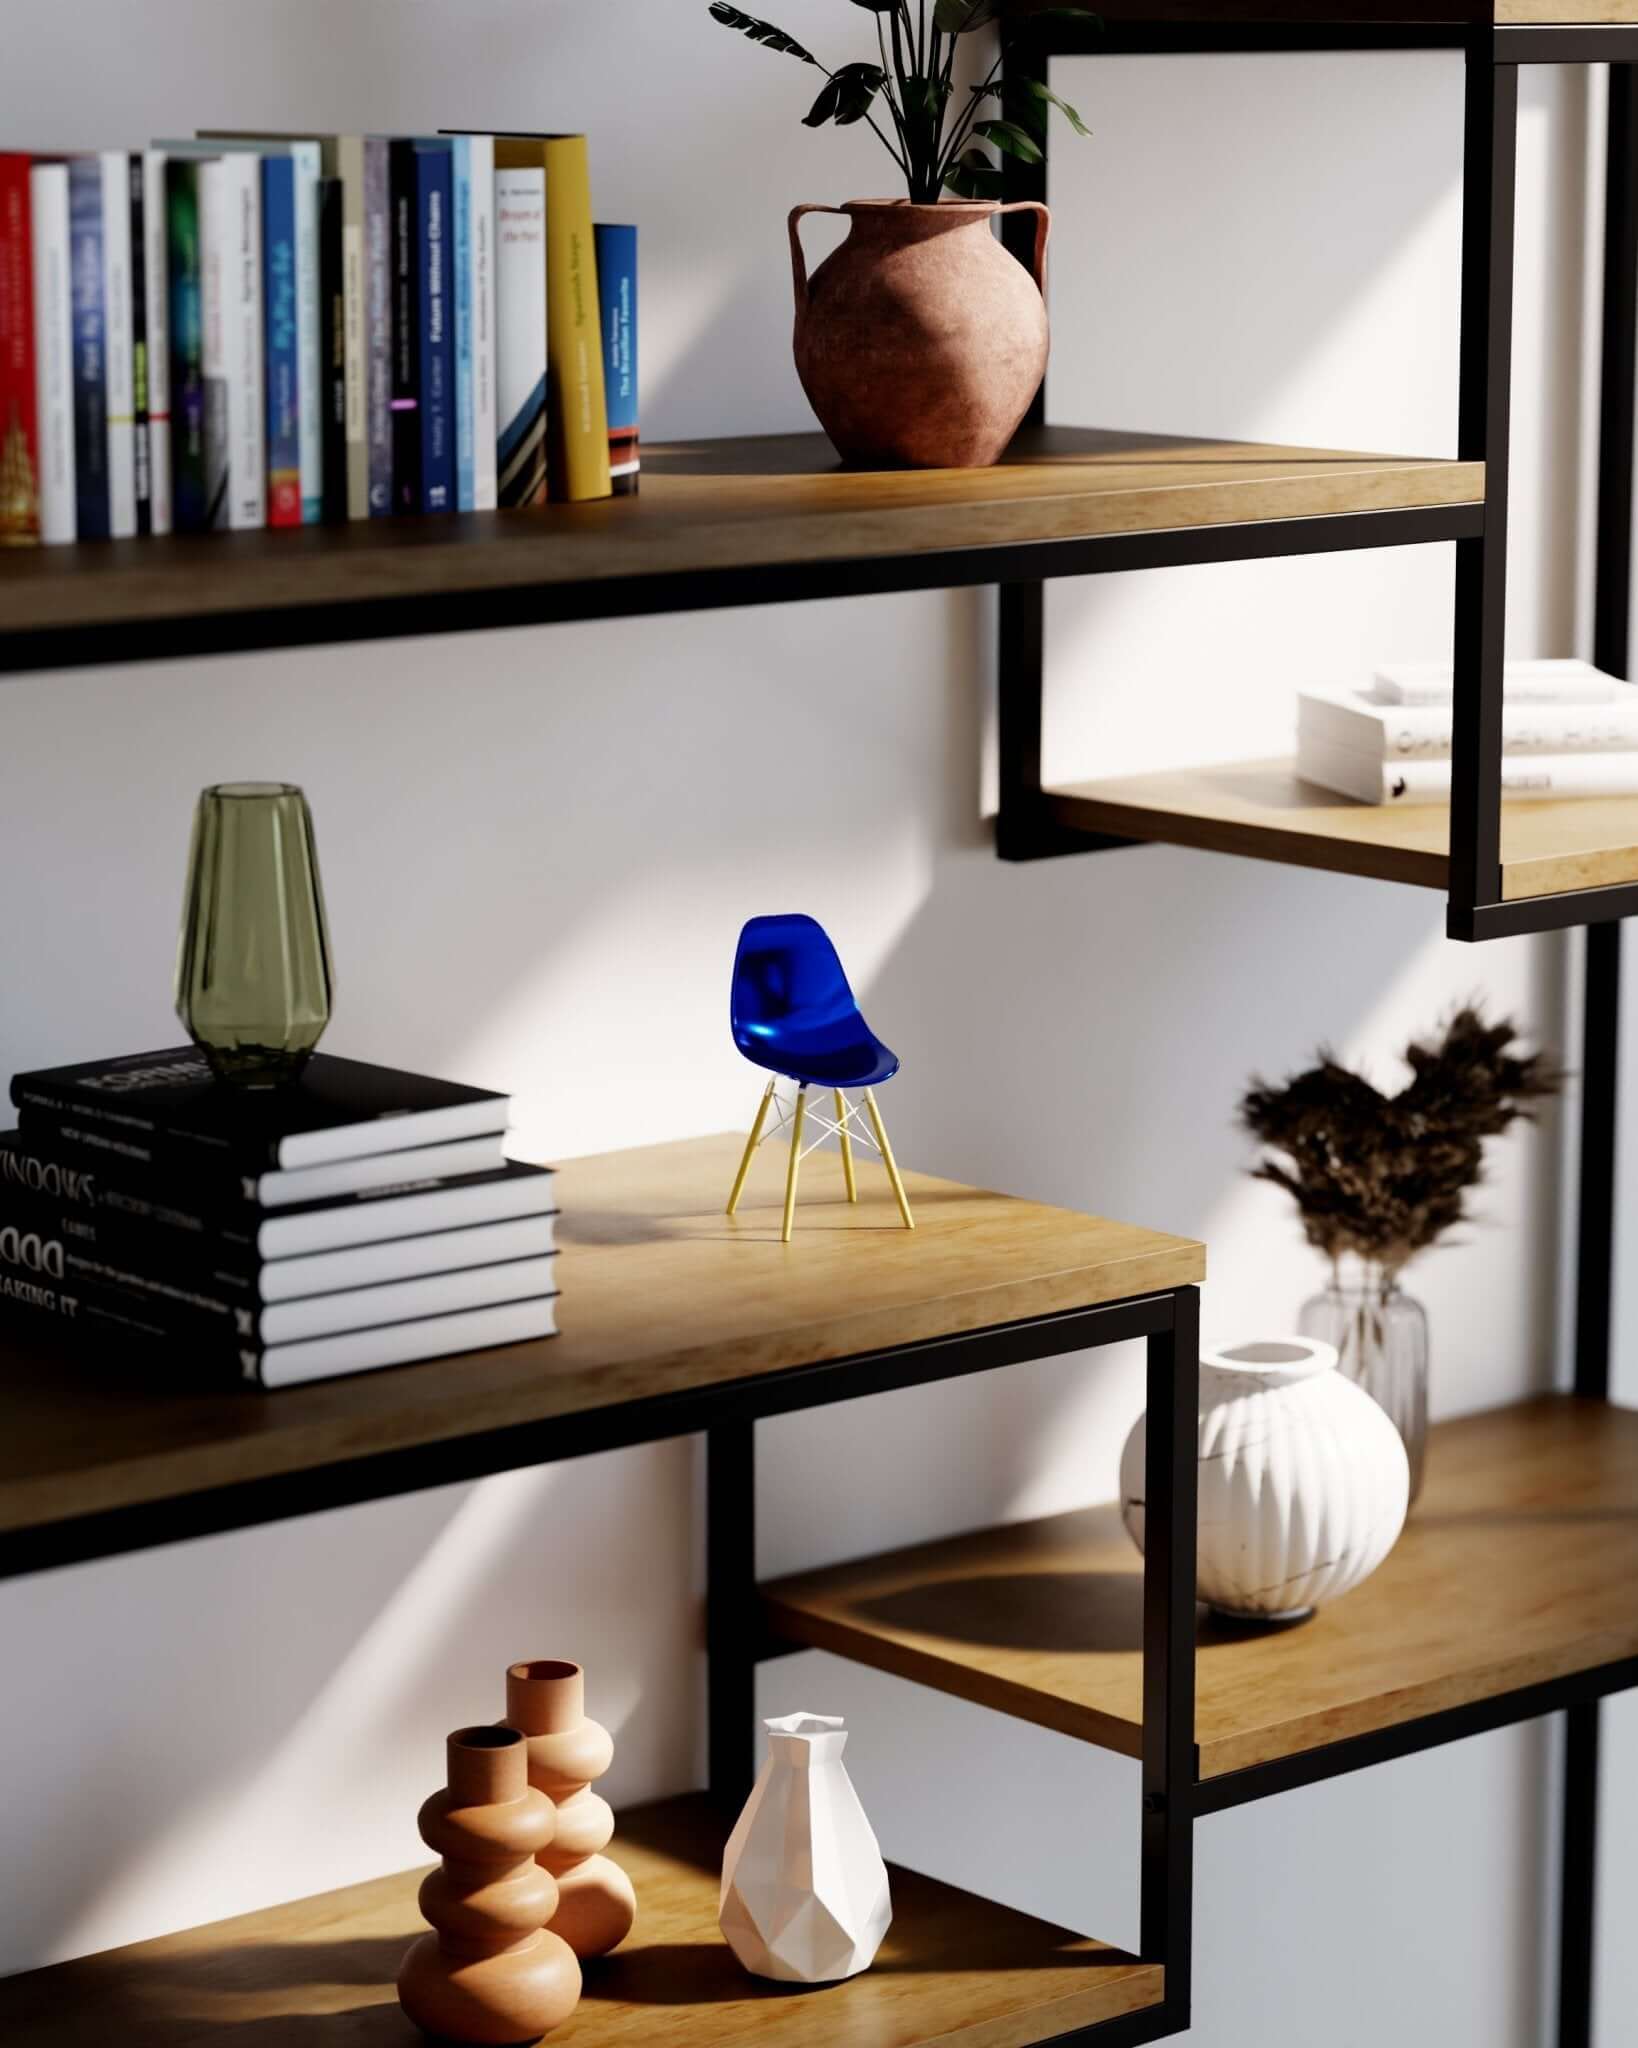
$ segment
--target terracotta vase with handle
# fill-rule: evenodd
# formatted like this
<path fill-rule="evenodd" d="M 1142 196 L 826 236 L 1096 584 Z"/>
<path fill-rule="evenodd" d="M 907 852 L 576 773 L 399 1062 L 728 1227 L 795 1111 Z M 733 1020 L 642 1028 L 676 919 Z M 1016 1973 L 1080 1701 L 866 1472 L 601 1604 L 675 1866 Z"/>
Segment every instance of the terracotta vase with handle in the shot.
<path fill-rule="evenodd" d="M 796 300 L 795 355 L 800 380 L 819 420 L 845 461 L 875 466 L 981 467 L 1000 460 L 1045 376 L 1049 344 L 1043 268 L 1051 217 L 1041 202 L 946 201 L 926 206 L 899 201 L 854 201 L 842 207 L 800 205 L 789 216 Z M 800 221 L 814 211 L 843 214 L 851 221 L 849 236 L 809 278 L 800 239 Z M 1033 268 L 1027 271 L 996 239 L 991 224 L 1000 215 L 1026 209 L 1038 215 Z"/>

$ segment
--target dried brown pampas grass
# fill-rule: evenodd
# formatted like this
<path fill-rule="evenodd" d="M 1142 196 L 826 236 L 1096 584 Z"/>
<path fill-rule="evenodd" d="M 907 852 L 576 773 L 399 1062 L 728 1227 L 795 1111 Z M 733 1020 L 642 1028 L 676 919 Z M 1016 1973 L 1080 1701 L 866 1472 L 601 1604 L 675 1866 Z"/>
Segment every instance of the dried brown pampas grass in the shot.
<path fill-rule="evenodd" d="M 1242 1125 L 1285 1160 L 1264 1158 L 1252 1175 L 1286 1190 L 1295 1200 L 1307 1240 L 1334 1262 L 1349 1252 L 1383 1267 L 1388 1277 L 1465 1220 L 1467 1191 L 1482 1180 L 1483 1142 L 1532 1114 L 1531 1105 L 1558 1092 L 1563 1076 L 1542 1052 L 1522 1056 L 1512 1021 L 1488 1025 L 1478 1008 L 1467 1006 L 1455 1015 L 1436 1044 L 1412 1042 L 1404 1054 L 1413 1078 L 1398 1095 L 1387 1095 L 1321 1050 L 1318 1064 L 1275 1088 L 1255 1078 L 1239 1106 Z"/>

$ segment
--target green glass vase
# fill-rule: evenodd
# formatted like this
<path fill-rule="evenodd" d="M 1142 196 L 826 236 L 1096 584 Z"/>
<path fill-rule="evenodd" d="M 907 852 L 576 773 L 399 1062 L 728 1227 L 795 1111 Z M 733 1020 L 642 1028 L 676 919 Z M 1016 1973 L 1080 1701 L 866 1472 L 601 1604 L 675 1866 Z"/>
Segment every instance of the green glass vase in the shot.
<path fill-rule="evenodd" d="M 194 817 L 176 975 L 176 1013 L 218 1078 L 245 1087 L 275 1086 L 298 1075 L 331 1018 L 334 976 L 311 815 L 301 789 L 281 784 L 229 783 L 203 790 Z"/>

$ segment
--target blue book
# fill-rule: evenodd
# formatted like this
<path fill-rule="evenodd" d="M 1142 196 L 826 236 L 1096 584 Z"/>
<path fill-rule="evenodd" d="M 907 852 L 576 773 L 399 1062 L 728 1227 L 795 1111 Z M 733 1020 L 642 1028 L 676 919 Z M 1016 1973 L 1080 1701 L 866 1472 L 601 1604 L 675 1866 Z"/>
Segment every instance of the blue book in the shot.
<path fill-rule="evenodd" d="M 414 144 L 417 210 L 417 279 L 419 290 L 419 411 L 421 438 L 421 512 L 447 513 L 457 508 L 453 245 L 453 153 L 447 140 Z"/>
<path fill-rule="evenodd" d="M 110 537 L 112 526 L 108 453 L 107 378 L 101 163 L 95 155 L 71 158 L 68 167 L 72 346 L 75 447 L 77 536 L 82 539 Z"/>
<path fill-rule="evenodd" d="M 268 485 L 267 524 L 276 527 L 300 526 L 304 517 L 301 464 L 300 371 L 297 250 L 297 197 L 294 159 L 289 154 L 264 156 L 261 161 L 264 290 L 266 431 Z"/>
<path fill-rule="evenodd" d="M 475 508 L 475 475 L 472 260 L 473 206 L 472 137 L 462 135 L 452 138 L 454 303 L 457 507 L 464 512 Z"/>
<path fill-rule="evenodd" d="M 610 471 L 614 495 L 634 494 L 639 486 L 640 460 L 638 405 L 638 299 L 637 278 L 638 232 L 635 226 L 596 224 L 594 230 L 610 451 Z"/>

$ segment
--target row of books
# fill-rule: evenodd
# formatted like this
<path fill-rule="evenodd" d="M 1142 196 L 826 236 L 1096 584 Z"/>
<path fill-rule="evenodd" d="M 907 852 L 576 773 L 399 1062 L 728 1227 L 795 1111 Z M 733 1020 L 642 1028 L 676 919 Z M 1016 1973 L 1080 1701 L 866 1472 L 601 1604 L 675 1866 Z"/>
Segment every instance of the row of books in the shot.
<path fill-rule="evenodd" d="M 28 543 L 482 510 L 632 492 L 638 482 L 636 229 L 593 223 L 585 137 L 448 134 L 427 138 L 344 136 L 308 140 L 225 134 L 59 158 L 0 153 L 0 542 Z"/>
<path fill-rule="evenodd" d="M 253 1092 L 217 1083 L 193 1047 L 17 1075 L 11 1089 L 20 1127 L 0 1136 L 0 1314 L 109 1354 L 148 1350 L 165 1380 L 248 1381 L 270 1389 L 555 1334 L 555 1215 L 551 1170 L 508 1160 L 504 1145 L 511 1104 L 506 1096 L 318 1053 L 291 1085 Z"/>
<path fill-rule="evenodd" d="M 1382 805 L 1448 802 L 1451 796 L 1455 682 L 1450 666 L 1399 665 L 1380 668 L 1368 688 L 1314 688 L 1299 694 L 1297 771 L 1302 780 L 1366 803 Z M 1509 661 L 1504 670 L 1502 791 L 1508 799 L 1638 795 L 1638 689 L 1577 659 Z"/>

